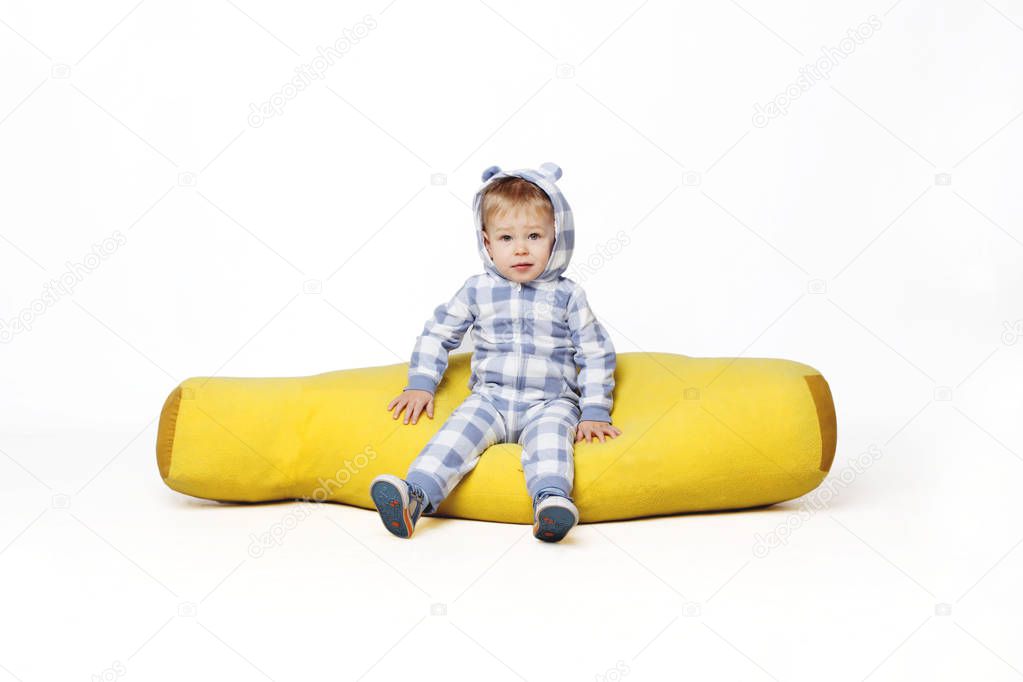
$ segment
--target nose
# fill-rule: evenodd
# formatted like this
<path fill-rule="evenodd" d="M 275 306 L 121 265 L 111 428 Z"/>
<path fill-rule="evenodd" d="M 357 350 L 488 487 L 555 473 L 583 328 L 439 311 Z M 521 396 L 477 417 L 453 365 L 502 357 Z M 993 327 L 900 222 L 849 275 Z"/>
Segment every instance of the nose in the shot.
<path fill-rule="evenodd" d="M 528 254 L 528 247 L 527 242 L 523 241 L 518 241 L 516 244 L 516 248 L 515 250 L 516 254 Z"/>

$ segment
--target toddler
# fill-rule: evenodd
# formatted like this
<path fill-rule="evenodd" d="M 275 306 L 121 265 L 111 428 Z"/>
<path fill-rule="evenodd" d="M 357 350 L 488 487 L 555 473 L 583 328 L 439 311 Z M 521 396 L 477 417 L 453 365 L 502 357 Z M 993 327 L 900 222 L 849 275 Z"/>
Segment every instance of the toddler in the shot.
<path fill-rule="evenodd" d="M 559 542 L 580 519 L 571 495 L 574 475 L 574 442 L 622 434 L 611 422 L 616 354 L 610 338 L 589 307 L 583 287 L 563 275 L 573 254 L 574 231 L 572 211 L 555 183 L 563 173 L 557 165 L 545 162 L 539 168 L 502 172 L 496 165 L 487 169 L 473 205 L 477 246 L 486 272 L 469 277 L 450 301 L 437 307 L 416 342 L 409 365 L 407 387 L 386 406 L 396 420 L 404 409 L 404 422 L 415 424 L 423 411 L 433 419 L 433 396 L 447 367 L 449 352 L 458 347 L 464 334 L 472 326 L 475 347 L 471 359 L 470 395 L 458 406 L 409 467 L 404 480 L 388 473 L 374 478 L 369 491 L 387 530 L 408 539 L 421 515 L 433 513 L 463 477 L 475 467 L 481 454 L 494 443 L 520 443 L 526 487 L 533 500 L 535 538 L 550 542 Z"/>

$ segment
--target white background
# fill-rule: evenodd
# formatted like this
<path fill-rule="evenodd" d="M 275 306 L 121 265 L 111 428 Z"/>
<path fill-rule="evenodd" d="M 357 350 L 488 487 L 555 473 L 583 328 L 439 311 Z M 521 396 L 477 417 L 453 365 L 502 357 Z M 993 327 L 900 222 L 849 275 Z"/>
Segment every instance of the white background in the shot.
<path fill-rule="evenodd" d="M 1017 679 L 1023 674 L 1019 492 L 1023 478 L 1020 381 L 1023 368 L 1023 202 L 1019 191 L 1023 112 L 1023 9 L 1010 2 L 763 3 L 414 3 L 129 2 L 0 3 L 0 381 L 0 680 L 199 679 L 515 679 Z M 233 507 L 186 498 L 163 487 L 154 460 L 156 420 L 165 395 L 188 375 L 289 376 L 406 361 L 424 321 L 480 265 L 468 206 L 485 166 L 533 167 L 558 162 L 578 229 L 574 272 L 620 352 L 656 351 L 698 356 L 786 357 L 811 364 L 828 378 L 838 406 L 839 444 L 829 504 L 802 516 L 800 499 L 763 510 L 581 526 L 561 546 L 536 543 L 525 526 L 427 518 L 410 543 L 396 540 L 365 510 L 326 504 L 307 515 L 296 503 Z M 360 21 L 374 26 L 318 79 L 255 127 L 249 113 Z M 765 126 L 752 116 L 873 15 L 879 26 Z M 250 537 L 288 526 L 282 542 L 257 558 L 247 553 Z M 89 269 L 75 268 L 107 238 L 124 241 Z M 757 542 L 788 526 L 786 544 L 757 557 Z M 75 286 L 46 304 L 46 284 L 64 277 Z"/>

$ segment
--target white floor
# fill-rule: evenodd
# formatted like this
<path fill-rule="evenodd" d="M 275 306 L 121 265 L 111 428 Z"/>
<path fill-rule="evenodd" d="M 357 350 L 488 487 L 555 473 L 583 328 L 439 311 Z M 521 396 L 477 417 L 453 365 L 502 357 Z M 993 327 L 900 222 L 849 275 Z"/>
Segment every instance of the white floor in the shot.
<path fill-rule="evenodd" d="M 956 2 L 499 3 L 325 2 L 75 2 L 0 3 L 0 620 L 0 682 L 212 680 L 784 680 L 1017 680 L 1023 676 L 1023 420 L 1023 202 L 1019 170 L 1023 140 L 1023 5 L 1003 0 Z M 766 509 L 582 526 L 560 545 L 540 544 L 521 526 L 426 518 L 410 542 L 389 535 L 372 511 L 332 505 L 223 505 L 182 497 L 160 482 L 154 451 L 157 412 L 174 385 L 190 376 L 293 376 L 406 361 L 429 313 L 480 268 L 470 210 L 484 167 L 532 167 L 546 160 L 561 164 L 577 227 L 572 271 L 620 352 L 657 351 L 699 356 L 785 357 L 812 365 L 827 377 L 838 405 L 839 449 L 831 476 L 815 494 Z M 291 85 L 369 23 L 373 30 L 301 92 Z M 806 83 L 825 55 L 835 66 Z"/>
<path fill-rule="evenodd" d="M 1023 462 L 953 406 L 938 400 L 886 429 L 888 435 L 856 451 L 843 447 L 824 492 L 762 510 L 583 525 L 559 546 L 535 542 L 526 526 L 425 518 L 409 542 L 388 535 L 373 512 L 331 504 L 225 505 L 187 498 L 164 487 L 157 474 L 153 452 L 155 423 L 139 434 L 84 433 L 6 439 L 0 466 L 5 511 L 0 519 L 2 680 L 171 679 L 393 679 L 422 664 L 426 679 L 817 679 L 825 668 L 831 679 L 1018 679 L 1023 663 L 1019 648 L 1023 521 L 1012 498 L 1023 477 Z M 883 430 L 878 424 L 841 424 L 843 445 Z M 47 470 L 29 471 L 18 462 L 46 462 Z"/>

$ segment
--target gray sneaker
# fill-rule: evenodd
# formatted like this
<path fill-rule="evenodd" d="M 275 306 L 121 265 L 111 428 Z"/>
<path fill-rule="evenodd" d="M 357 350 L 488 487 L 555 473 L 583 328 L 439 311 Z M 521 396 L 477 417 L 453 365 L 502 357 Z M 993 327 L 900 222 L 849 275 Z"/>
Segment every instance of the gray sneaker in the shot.
<path fill-rule="evenodd" d="M 410 538 L 417 522 L 428 503 L 425 493 L 417 486 L 393 475 L 381 474 L 373 480 L 370 487 L 370 495 L 386 528 L 393 534 L 402 538 Z"/>
<path fill-rule="evenodd" d="M 538 495 L 538 500 L 534 505 L 534 517 L 533 534 L 537 539 L 548 542 L 557 542 L 563 539 L 572 528 L 578 523 L 579 517 L 578 511 L 571 499 L 560 495 L 553 494 L 542 496 Z"/>

